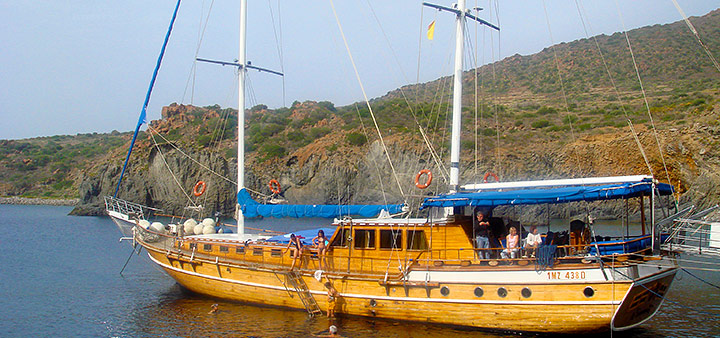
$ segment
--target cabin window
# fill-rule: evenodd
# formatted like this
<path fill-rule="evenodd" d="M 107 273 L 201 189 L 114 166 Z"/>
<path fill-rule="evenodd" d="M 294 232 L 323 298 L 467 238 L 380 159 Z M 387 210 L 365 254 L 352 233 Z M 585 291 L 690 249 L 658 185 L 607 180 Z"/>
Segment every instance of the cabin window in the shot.
<path fill-rule="evenodd" d="M 226 246 L 220 246 L 219 249 L 220 252 L 223 253 L 227 253 L 229 252 L 229 248 Z"/>
<path fill-rule="evenodd" d="M 402 248 L 401 242 L 402 236 L 402 231 L 398 230 L 397 231 L 393 230 L 380 230 L 380 249 L 397 249 L 401 250 Z"/>
<path fill-rule="evenodd" d="M 253 250 L 252 254 L 255 256 L 262 256 L 263 254 L 263 248 L 259 247 L 255 247 L 257 248 L 253 248 Z"/>
<path fill-rule="evenodd" d="M 203 246 L 203 250 L 206 251 L 212 251 L 212 245 L 210 244 L 204 244 Z"/>
<path fill-rule="evenodd" d="M 364 248 L 375 249 L 375 229 L 372 230 L 355 230 L 355 235 L 353 239 L 355 244 L 354 243 L 354 248 L 359 249 L 366 249 Z"/>
<path fill-rule="evenodd" d="M 192 250 L 196 249 L 197 245 L 196 243 L 189 243 L 189 249 Z"/>
<path fill-rule="evenodd" d="M 424 230 L 407 230 L 407 242 L 406 248 L 409 250 L 424 250 L 428 249 L 428 245 Z"/>
<path fill-rule="evenodd" d="M 344 247 L 348 246 L 348 238 L 351 234 L 350 229 L 342 229 L 340 233 L 337 235 L 333 241 L 332 246 L 337 246 Z"/>
<path fill-rule="evenodd" d="M 245 252 L 245 247 L 243 246 L 241 246 L 236 248 L 236 253 L 239 254 L 244 254 Z"/>

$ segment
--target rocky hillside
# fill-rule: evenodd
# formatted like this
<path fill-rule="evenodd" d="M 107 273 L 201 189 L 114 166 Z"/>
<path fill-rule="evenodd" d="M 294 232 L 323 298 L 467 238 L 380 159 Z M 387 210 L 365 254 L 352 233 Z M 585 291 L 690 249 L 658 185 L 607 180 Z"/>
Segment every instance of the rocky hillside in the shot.
<path fill-rule="evenodd" d="M 649 103 L 647 107 L 628 60 L 624 35 L 601 36 L 557 45 L 531 56 L 517 55 L 465 73 L 465 94 L 472 94 L 477 79 L 481 99 L 476 108 L 472 95 L 467 95 L 463 118 L 461 182 L 478 182 L 487 171 L 495 172 L 504 180 L 638 174 L 652 174 L 679 187 L 682 202 L 705 206 L 720 202 L 720 100 L 720 75 L 681 22 L 668 25 L 647 27 L 628 32 L 638 61 Z M 415 208 L 424 195 L 446 191 L 444 173 L 448 160 L 448 77 L 424 84 L 406 86 L 370 102 L 389 154 L 385 153 L 365 103 L 338 107 L 329 102 L 296 102 L 290 107 L 270 110 L 262 104 L 248 110 L 245 120 L 246 158 L 246 184 L 259 200 L 269 193 L 268 180 L 278 179 L 290 203 L 339 203 L 408 202 Z M 206 215 L 219 212 L 230 216 L 235 206 L 237 111 L 216 106 L 198 107 L 173 104 L 163 109 L 161 120 L 151 122 L 151 129 L 140 136 L 118 196 L 127 200 L 160 208 L 170 214 L 188 214 L 186 206 L 203 205 Z M 126 150 L 129 134 L 118 134 L 115 143 L 103 143 L 102 151 L 70 168 L 68 189 L 78 188 L 81 203 L 73 212 L 77 214 L 100 214 L 103 210 L 102 196 L 114 193 Z M 703 17 L 691 19 L 714 55 L 720 55 L 720 11 L 714 11 Z M 27 187 L 17 187 L 10 173 L 1 178 L 0 195 L 37 197 L 49 183 L 32 182 L 32 170 L 26 170 Z M 0 165 L 19 171 L 25 154 L 19 145 L 36 140 L 4 141 L 15 150 L 3 152 Z M 435 179 L 428 190 L 414 188 L 414 175 L 422 168 L 432 169 Z M 206 193 L 198 199 L 191 194 L 192 188 L 199 179 L 209 183 Z M 427 142 L 439 154 L 440 168 L 426 146 Z M 596 39 L 608 67 L 607 72 L 597 52 Z M 425 142 L 418 131 L 420 125 L 428 137 Z M 618 87 L 610 86 L 608 71 Z M 43 170 L 53 173 L 53 163 Z"/>

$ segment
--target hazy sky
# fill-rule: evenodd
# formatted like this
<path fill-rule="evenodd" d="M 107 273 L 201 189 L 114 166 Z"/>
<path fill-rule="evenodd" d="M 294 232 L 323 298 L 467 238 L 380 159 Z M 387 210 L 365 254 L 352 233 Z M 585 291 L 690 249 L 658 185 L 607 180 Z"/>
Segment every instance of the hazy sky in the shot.
<path fill-rule="evenodd" d="M 16 1 L 0 0 L 0 140 L 52 135 L 133 130 L 176 0 L 81 1 L 75 0 L 54 0 Z M 273 108 L 291 105 L 294 100 L 327 100 L 341 106 L 363 99 L 346 51 L 329 0 L 249 0 L 248 58 L 254 65 L 286 72 L 284 80 L 274 75 L 250 71 L 248 107 L 262 102 Z M 404 84 L 429 81 L 451 73 L 453 52 L 454 16 L 423 7 L 418 0 L 333 0 L 368 96 L 378 97 Z M 236 73 L 233 68 L 199 63 L 193 76 L 193 63 L 201 31 L 211 3 L 212 8 L 197 56 L 206 58 L 231 61 L 237 58 L 239 0 L 183 0 L 148 110 L 148 120 L 159 119 L 161 107 L 175 102 L 236 107 Z M 485 7 L 479 16 L 502 27 L 499 35 L 481 27 L 468 26 L 472 42 L 485 46 L 479 51 L 470 51 L 480 62 L 487 63 L 518 53 L 525 55 L 535 53 L 552 44 L 586 37 L 574 0 L 545 0 L 550 23 L 548 28 L 543 1 L 507 0 L 496 2 L 468 0 L 468 7 Z M 648 25 L 674 22 L 682 19 L 671 0 L 599 1 L 578 1 L 585 11 L 583 15 L 591 35 L 621 31 Z M 703 15 L 719 6 L 718 0 L 677 0 L 689 16 Z M 433 20 L 437 20 L 435 39 L 431 42 L 424 37 L 426 27 Z M 438 0 L 434 3 L 450 6 L 452 1 Z"/>

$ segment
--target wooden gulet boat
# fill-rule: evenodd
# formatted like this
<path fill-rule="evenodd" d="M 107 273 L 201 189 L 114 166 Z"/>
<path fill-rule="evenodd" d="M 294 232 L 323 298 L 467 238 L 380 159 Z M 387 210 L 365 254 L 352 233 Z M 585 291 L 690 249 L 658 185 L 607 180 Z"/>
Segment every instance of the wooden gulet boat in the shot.
<path fill-rule="evenodd" d="M 615 241 L 603 241 L 587 235 L 587 224 L 569 234 L 569 244 L 557 246 L 548 238 L 535 257 L 522 249 L 518 258 L 498 259 L 499 249 L 490 249 L 492 258 L 482 259 L 474 242 L 475 212 L 478 207 L 488 208 L 541 204 L 583 203 L 605 200 L 649 197 L 652 210 L 656 196 L 671 194 L 672 188 L 648 176 L 633 176 L 459 185 L 459 138 L 452 137 L 450 192 L 427 198 L 421 208 L 427 210 L 427 218 L 407 218 L 400 205 L 364 206 L 316 206 L 266 205 L 255 202 L 244 188 L 242 132 L 245 126 L 239 125 L 238 224 L 236 233 L 214 233 L 215 223 L 209 219 L 199 225 L 193 220 L 174 220 L 173 224 L 151 223 L 145 220 L 146 208 L 111 197 L 106 198 L 107 213 L 122 228 L 131 233 L 135 242 L 145 248 L 151 260 L 184 287 L 196 293 L 237 301 L 306 310 L 313 316 L 335 305 L 335 313 L 513 331 L 580 333 L 628 329 L 644 323 L 658 311 L 678 269 L 673 257 L 659 250 L 661 235 L 654 231 L 654 212 L 650 214 L 651 234 Z M 244 233 L 244 216 L 322 215 L 336 218 L 325 231 L 329 239 L 329 251 L 322 256 L 315 247 L 303 251 L 295 264 L 287 235 L 271 236 Z M 459 1 L 457 9 L 434 6 L 457 14 L 458 45 L 462 45 L 465 17 L 476 19 L 465 11 L 465 1 Z M 462 66 L 462 46 L 456 56 L 455 92 L 458 96 Z M 459 133 L 460 100 L 455 98 L 453 131 Z M 242 46 L 239 61 L 241 89 L 247 67 Z M 326 282 L 338 291 L 337 303 L 328 302 Z M 241 46 L 243 45 L 246 8 L 243 3 L 241 14 Z M 491 218 L 494 229 L 508 229 L 500 218 Z M 366 218 L 340 217 L 349 214 L 374 215 Z M 243 88 L 238 106 L 244 107 Z M 314 236 L 318 231 L 314 228 L 305 238 Z"/>

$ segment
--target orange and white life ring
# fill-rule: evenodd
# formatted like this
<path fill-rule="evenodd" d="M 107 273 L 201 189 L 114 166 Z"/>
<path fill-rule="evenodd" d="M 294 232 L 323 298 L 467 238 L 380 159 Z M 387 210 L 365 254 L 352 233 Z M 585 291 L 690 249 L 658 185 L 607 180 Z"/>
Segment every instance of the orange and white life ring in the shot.
<path fill-rule="evenodd" d="M 280 183 L 276 180 L 275 179 L 271 179 L 269 182 L 269 187 L 272 193 L 277 194 L 279 194 L 281 191 L 281 187 Z"/>
<path fill-rule="evenodd" d="M 432 180 L 432 174 L 430 170 L 426 169 L 421 169 L 418 173 L 415 178 L 415 183 L 416 187 L 420 189 L 424 189 L 428 187 L 431 184 Z M 425 183 L 421 185 L 420 180 L 421 176 L 425 175 L 426 173 L 427 175 L 427 179 Z"/>
<path fill-rule="evenodd" d="M 195 186 L 194 185 L 193 192 L 194 196 L 198 197 L 204 194 L 205 190 L 206 190 L 207 184 L 203 181 L 198 181 Z"/>
<path fill-rule="evenodd" d="M 483 183 L 488 183 L 488 179 L 491 175 L 495 180 L 497 182 L 499 182 L 499 178 L 498 177 L 495 173 L 491 172 L 487 172 L 484 176 L 483 179 Z"/>

